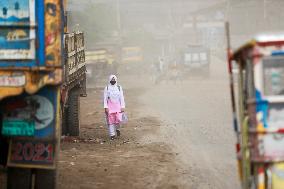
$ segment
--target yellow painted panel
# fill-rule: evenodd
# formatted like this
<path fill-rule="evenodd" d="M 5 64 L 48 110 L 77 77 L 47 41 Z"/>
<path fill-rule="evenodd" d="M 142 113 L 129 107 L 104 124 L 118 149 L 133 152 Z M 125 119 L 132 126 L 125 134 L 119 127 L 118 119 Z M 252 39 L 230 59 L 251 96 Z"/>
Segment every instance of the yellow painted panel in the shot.
<path fill-rule="evenodd" d="M 283 189 L 284 187 L 284 163 L 280 163 L 275 165 L 274 165 L 272 169 L 272 189 Z"/>
<path fill-rule="evenodd" d="M 6 97 L 19 95 L 23 93 L 24 91 L 30 94 L 35 94 L 38 90 L 47 85 L 59 85 L 62 81 L 62 70 L 63 69 L 59 68 L 52 71 L 46 72 L 42 72 L 36 71 L 32 72 L 28 71 L 17 72 L 13 71 L 0 71 L 0 100 Z M 23 82 L 10 82 L 8 81 L 14 81 L 15 79 L 18 75 L 20 75 L 24 77 L 25 81 Z M 6 82 L 5 83 L 6 79 L 8 82 Z"/>
<path fill-rule="evenodd" d="M 61 11 L 60 0 L 45 0 L 45 26 L 46 56 L 46 64 L 50 66 L 60 66 L 61 64 Z"/>

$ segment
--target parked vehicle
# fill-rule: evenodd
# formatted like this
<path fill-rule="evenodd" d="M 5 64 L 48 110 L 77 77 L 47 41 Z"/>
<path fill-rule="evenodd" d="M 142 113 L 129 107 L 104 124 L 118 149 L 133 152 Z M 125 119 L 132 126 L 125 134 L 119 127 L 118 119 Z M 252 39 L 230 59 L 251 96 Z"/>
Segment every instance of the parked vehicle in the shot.
<path fill-rule="evenodd" d="M 128 46 L 130 47 L 123 47 L 122 50 L 122 63 L 124 64 L 141 63 L 143 60 L 143 55 L 142 48 L 137 46 L 130 46 L 132 47 Z"/>
<path fill-rule="evenodd" d="M 228 53 L 229 70 L 231 81 L 231 91 L 233 112 L 234 124 L 234 128 L 237 138 L 237 155 L 239 168 L 239 172 L 243 189 L 282 189 L 284 185 L 284 91 L 284 40 L 283 36 L 276 36 L 261 36 L 245 44 L 232 54 L 229 48 Z M 232 74 L 233 63 L 236 63 L 239 71 Z M 238 90 L 235 92 L 234 80 L 238 85 Z M 238 75 L 237 81 L 232 77 Z"/>
<path fill-rule="evenodd" d="M 190 45 L 184 50 L 183 55 L 182 62 L 185 69 L 185 71 L 193 73 L 195 72 L 199 74 L 202 74 L 209 75 L 210 71 L 210 50 L 207 48 L 200 45 Z"/>
<path fill-rule="evenodd" d="M 64 72 L 64 78 L 63 82 L 61 86 L 61 94 L 62 128 L 62 135 L 79 136 L 80 124 L 80 97 L 87 97 L 86 88 L 86 67 L 85 58 L 84 37 L 84 33 L 78 31 L 71 33 L 66 33 L 64 36 L 65 41 L 64 48 L 64 64 L 63 68 Z"/>
<path fill-rule="evenodd" d="M 143 51 L 141 47 L 137 46 L 126 46 L 121 49 L 121 59 L 120 70 L 125 72 L 128 74 L 143 74 L 144 70 L 143 69 L 142 70 L 143 66 L 142 64 L 144 59 L 143 55 Z"/>
<path fill-rule="evenodd" d="M 113 54 L 109 50 L 105 49 L 97 49 L 95 50 L 86 52 L 87 75 L 87 80 L 88 86 L 89 88 L 94 87 L 98 85 L 98 81 L 102 79 L 102 78 L 106 78 L 111 74 L 116 74 L 117 70 L 117 63 Z"/>
<path fill-rule="evenodd" d="M 10 15 L 9 18 L 4 12 L 0 14 L 0 85 L 0 164 L 6 169 L 7 175 L 7 188 L 18 189 L 29 189 L 33 188 L 48 189 L 52 189 L 56 187 L 57 174 L 57 162 L 60 149 L 60 143 L 61 133 L 66 134 L 75 135 L 79 135 L 79 96 L 86 96 L 85 85 L 84 37 L 82 32 L 71 33 L 64 35 L 64 27 L 62 23 L 67 24 L 63 21 L 64 13 L 64 7 L 63 0 L 42 0 L 38 1 L 22 0 L 17 2 L 21 8 L 21 14 Z M 14 1 L 2 1 L 2 5 L 6 6 L 9 9 L 14 6 Z M 62 121 L 66 123 L 64 127 L 60 127 Z"/>

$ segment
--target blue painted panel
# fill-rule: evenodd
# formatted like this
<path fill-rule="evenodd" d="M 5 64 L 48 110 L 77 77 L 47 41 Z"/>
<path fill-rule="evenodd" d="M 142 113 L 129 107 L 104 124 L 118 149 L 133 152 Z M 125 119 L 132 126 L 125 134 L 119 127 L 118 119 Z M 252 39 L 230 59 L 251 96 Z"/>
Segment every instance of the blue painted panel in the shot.
<path fill-rule="evenodd" d="M 37 51 L 37 56 L 39 65 L 43 66 L 45 63 L 45 29 L 44 12 L 44 0 L 38 0 L 36 1 L 37 13 L 37 17 L 38 31 L 37 33 L 38 37 L 37 39 L 38 49 L 36 49 Z"/>
<path fill-rule="evenodd" d="M 10 49 L 8 50 L 15 49 L 26 49 L 26 50 L 30 49 L 30 40 L 23 40 L 20 42 L 12 42 L 6 43 L 5 40 L 1 40 L 1 35 L 0 37 L 0 49 Z M 28 34 L 28 31 L 27 32 Z"/>
<path fill-rule="evenodd" d="M 30 50 L 31 46 L 30 40 L 24 38 L 20 40 L 6 40 L 10 30 L 10 35 L 14 32 L 21 32 L 18 34 L 30 36 L 30 29 L 28 29 L 30 24 L 29 11 L 30 4 L 31 0 L 10 0 L 8 1 L 4 0 L 0 0 L 0 50 L 15 50 L 19 49 L 24 50 Z M 15 57 L 17 56 L 11 56 L 15 59 L 11 59 L 3 58 L 2 60 L 0 55 L 0 67 L 26 67 L 45 66 L 45 35 L 44 12 L 44 0 L 35 0 L 35 18 L 34 18 L 37 25 L 35 33 L 36 40 L 35 41 L 35 56 L 33 59 L 29 58 L 28 59 L 20 58 Z M 13 11 L 8 9 L 6 13 L 1 7 L 12 7 Z M 14 10 L 16 7 L 17 2 L 19 10 L 18 13 Z M 14 15 L 23 15 L 18 17 Z"/>
<path fill-rule="evenodd" d="M 284 51 L 282 50 L 276 50 L 278 51 L 273 51 L 272 54 L 272 56 L 284 56 Z"/>
<path fill-rule="evenodd" d="M 3 67 L 34 67 L 36 64 L 36 60 L 21 61 L 19 60 L 20 61 L 15 60 L 11 61 L 4 60 L 0 60 L 0 68 Z"/>
<path fill-rule="evenodd" d="M 45 119 L 51 119 L 52 116 L 52 121 L 47 125 L 44 127 L 44 123 L 41 125 L 45 128 L 35 130 L 35 137 L 38 138 L 42 138 L 53 137 L 55 136 L 56 118 L 59 112 L 57 112 L 57 102 L 58 104 L 57 99 L 58 91 L 58 87 L 45 87 L 36 94 L 38 95 L 45 98 L 50 102 L 46 104 L 41 104 L 43 105 L 43 111 Z M 47 104 L 49 104 L 51 109 L 51 105 L 53 110 L 53 112 L 52 110 L 53 115 L 51 115 L 51 110 L 48 110 L 48 106 L 49 107 Z"/>
<path fill-rule="evenodd" d="M 43 88 L 37 93 L 33 95 L 23 94 L 19 96 L 6 99 L 6 100 L 2 101 L 1 108 L 0 112 L 1 112 L 3 116 L 3 120 L 18 121 L 23 121 L 27 120 L 35 122 L 35 134 L 32 138 L 41 139 L 54 139 L 55 137 L 56 125 L 58 125 L 57 115 L 59 114 L 57 107 L 59 102 L 58 101 L 58 92 L 59 88 L 52 86 L 48 86 Z"/>
<path fill-rule="evenodd" d="M 0 50 L 5 53 L 0 55 L 0 58 L 10 59 L 14 57 L 25 58 L 25 54 L 20 51 L 9 51 L 12 50 L 25 50 L 30 52 L 26 59 L 33 57 L 31 52 L 35 51 L 34 41 L 31 40 L 31 36 L 33 36 L 35 31 L 34 29 L 30 29 L 28 26 L 34 23 L 35 17 L 35 10 L 31 11 L 34 6 L 34 2 L 31 0 L 8 0 L 10 1 L 4 0 L 0 0 L 0 6 L 2 10 L 0 13 L 0 24 L 1 28 L 0 33 Z"/>
<path fill-rule="evenodd" d="M 269 127 L 267 125 L 267 121 L 268 113 L 269 103 L 268 101 L 263 99 L 261 92 L 258 90 L 257 89 L 255 94 L 256 96 L 256 112 L 257 114 L 261 113 L 261 116 L 257 119 L 261 119 L 257 121 L 260 121 L 262 123 L 264 128 L 265 128 Z"/>

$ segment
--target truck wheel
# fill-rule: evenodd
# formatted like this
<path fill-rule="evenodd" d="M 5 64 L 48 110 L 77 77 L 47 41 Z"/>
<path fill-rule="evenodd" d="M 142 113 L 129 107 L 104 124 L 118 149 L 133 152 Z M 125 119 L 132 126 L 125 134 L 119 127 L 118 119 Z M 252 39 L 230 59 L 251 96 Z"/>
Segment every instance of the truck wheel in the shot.
<path fill-rule="evenodd" d="M 7 175 L 7 183 L 8 189 L 31 189 L 32 183 L 32 176 L 31 169 L 12 168 L 11 168 L 8 168 Z"/>
<path fill-rule="evenodd" d="M 51 170 L 38 169 L 35 173 L 35 189 L 54 189 L 56 188 L 57 178 L 57 171 L 55 170 Z"/>
<path fill-rule="evenodd" d="M 70 135 L 71 136 L 79 136 L 80 124 L 80 95 L 79 90 L 75 89 L 75 90 L 70 91 L 70 95 L 68 101 L 67 118 L 68 132 Z"/>

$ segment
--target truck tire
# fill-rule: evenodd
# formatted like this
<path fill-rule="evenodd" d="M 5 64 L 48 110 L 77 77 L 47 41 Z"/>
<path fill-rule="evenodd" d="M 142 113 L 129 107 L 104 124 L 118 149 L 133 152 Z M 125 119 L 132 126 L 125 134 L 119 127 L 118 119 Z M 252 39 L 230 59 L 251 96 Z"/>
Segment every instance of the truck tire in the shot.
<path fill-rule="evenodd" d="M 71 136 L 79 136 L 80 124 L 80 91 L 77 89 L 75 89 L 70 91 L 68 101 L 67 116 L 68 134 Z"/>
<path fill-rule="evenodd" d="M 9 145 L 8 141 L 1 136 L 1 133 L 0 135 L 0 147 L 1 151 L 0 156 L 0 165 L 4 165 L 2 166 L 6 165 L 7 161 L 8 153 Z M 0 130 L 1 132 L 1 128 L 0 126 Z"/>
<path fill-rule="evenodd" d="M 51 170 L 37 169 L 35 172 L 35 189 L 56 189 L 57 183 L 57 171 L 55 170 Z"/>
<path fill-rule="evenodd" d="M 31 189 L 32 185 L 32 174 L 31 169 L 12 168 L 11 168 L 8 168 L 7 175 L 7 188 L 10 189 Z"/>

